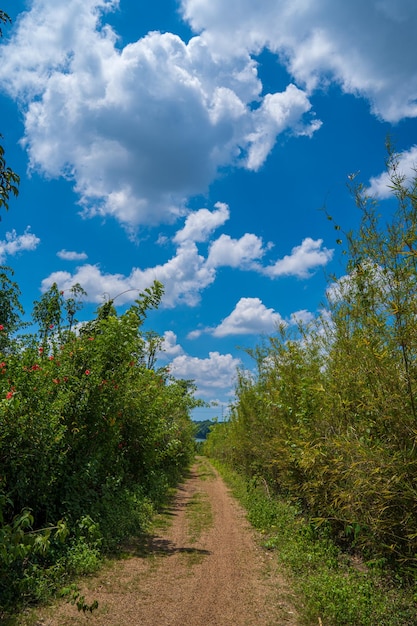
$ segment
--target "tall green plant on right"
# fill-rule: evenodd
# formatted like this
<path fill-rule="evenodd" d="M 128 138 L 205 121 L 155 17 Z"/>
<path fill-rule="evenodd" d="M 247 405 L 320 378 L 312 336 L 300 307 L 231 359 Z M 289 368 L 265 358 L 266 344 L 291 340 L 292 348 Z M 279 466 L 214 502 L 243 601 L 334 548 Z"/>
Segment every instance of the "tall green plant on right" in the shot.
<path fill-rule="evenodd" d="M 358 231 L 345 233 L 348 257 L 347 274 L 328 289 L 331 321 L 327 323 L 325 337 L 326 361 L 326 393 L 329 398 L 325 450 L 326 471 L 320 476 L 326 485 L 326 499 L 311 498 L 315 512 L 346 533 L 366 550 L 382 552 L 386 556 L 413 568 L 417 546 L 417 501 L 413 485 L 417 477 L 416 437 L 417 433 L 417 341 L 416 324 L 417 302 L 417 176 L 410 181 L 401 173 L 399 157 L 390 150 L 387 163 L 394 210 L 386 223 L 378 212 L 381 208 L 375 198 L 369 196 L 364 186 L 352 180 L 354 199 L 362 215 Z"/>
<path fill-rule="evenodd" d="M 236 390 L 236 400 L 228 427 L 210 434 L 207 448 L 214 456 L 218 455 L 249 476 L 262 476 L 274 490 L 290 495 L 318 525 L 324 524 L 337 540 L 369 557 L 389 560 L 406 573 L 415 572 L 417 557 L 417 388 L 417 175 L 408 181 L 401 172 L 399 156 L 390 150 L 387 161 L 392 197 L 383 207 L 368 194 L 366 188 L 351 177 L 352 193 L 360 214 L 359 229 L 344 234 L 347 260 L 345 276 L 329 283 L 327 305 L 314 327 L 302 328 L 293 336 L 284 328 L 253 352 L 258 368 L 253 376 L 241 375 Z M 379 214 L 382 209 L 391 211 L 386 219 Z"/>

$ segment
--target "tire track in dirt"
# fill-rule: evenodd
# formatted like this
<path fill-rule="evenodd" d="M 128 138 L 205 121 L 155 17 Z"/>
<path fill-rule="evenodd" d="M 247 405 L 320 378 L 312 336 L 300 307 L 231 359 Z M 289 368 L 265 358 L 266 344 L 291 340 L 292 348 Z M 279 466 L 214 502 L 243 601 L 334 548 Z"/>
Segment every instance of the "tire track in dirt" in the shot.
<path fill-rule="evenodd" d="M 105 568 L 96 576 L 83 583 L 80 590 L 88 602 L 97 599 L 100 606 L 88 619 L 69 604 L 60 603 L 39 616 L 36 626 L 76 626 L 87 623 L 102 626 L 280 626 L 293 626 L 297 624 L 297 616 L 291 602 L 290 592 L 271 555 L 257 545 L 256 535 L 246 520 L 244 512 L 232 496 L 219 475 L 205 459 L 198 459 L 186 481 L 181 485 L 167 514 L 172 521 L 167 528 L 149 539 L 144 554 L 137 546 L 136 554 Z"/>

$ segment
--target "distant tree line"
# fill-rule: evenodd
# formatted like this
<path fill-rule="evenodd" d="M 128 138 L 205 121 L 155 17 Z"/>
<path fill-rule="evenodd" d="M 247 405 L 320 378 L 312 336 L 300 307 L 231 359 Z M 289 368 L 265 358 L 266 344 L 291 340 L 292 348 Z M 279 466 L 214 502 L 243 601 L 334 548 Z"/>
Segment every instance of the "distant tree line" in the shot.
<path fill-rule="evenodd" d="M 210 431 L 211 428 L 217 423 L 216 421 L 208 420 L 204 420 L 202 421 L 193 421 L 193 422 L 195 429 L 195 437 L 198 439 L 206 439 L 207 436 Z"/>

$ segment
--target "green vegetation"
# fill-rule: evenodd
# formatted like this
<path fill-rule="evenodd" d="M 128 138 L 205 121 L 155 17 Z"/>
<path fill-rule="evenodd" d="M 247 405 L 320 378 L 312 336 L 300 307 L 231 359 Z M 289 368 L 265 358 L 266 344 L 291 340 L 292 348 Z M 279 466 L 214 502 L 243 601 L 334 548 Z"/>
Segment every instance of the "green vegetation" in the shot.
<path fill-rule="evenodd" d="M 284 327 L 251 353 L 257 364 L 256 376 L 241 371 L 236 389 L 237 399 L 228 422 L 214 426 L 205 445 L 206 453 L 240 472 L 250 482 L 254 480 L 266 486 L 268 492 L 289 502 L 307 519 L 312 533 L 336 544 L 348 555 L 357 555 L 368 572 L 356 583 L 370 595 L 369 583 L 376 570 L 385 572 L 396 584 L 412 590 L 416 584 L 417 524 L 417 498 L 415 486 L 417 478 L 417 335 L 416 331 L 417 295 L 417 177 L 407 182 L 399 171 L 397 155 L 390 153 L 387 164 L 396 208 L 387 225 L 378 214 L 378 206 L 360 183 L 351 189 L 362 217 L 358 231 L 345 233 L 335 224 L 339 244 L 345 243 L 346 275 L 329 283 L 327 303 L 318 319 L 307 327 L 300 326 L 294 334 Z M 384 624 L 411 623 L 404 617 L 401 622 L 387 616 L 372 622 L 364 607 L 356 619 L 331 616 L 330 609 L 317 608 L 317 615 L 328 615 L 326 623 Z M 346 593 L 345 572 L 332 581 L 335 605 L 342 607 Z M 316 598 L 320 598 L 320 589 L 330 583 L 322 580 L 316 586 Z"/>
<path fill-rule="evenodd" d="M 249 522 L 263 534 L 263 546 L 274 553 L 284 569 L 292 587 L 293 595 L 297 600 L 301 623 L 308 625 L 325 624 L 331 626 L 413 626 L 416 622 L 415 596 L 412 589 L 396 585 L 384 575 L 382 563 L 368 569 L 361 562 L 337 548 L 324 527 L 318 528 L 303 515 L 299 507 L 276 497 L 272 497 L 268 485 L 259 478 L 250 481 L 221 463 L 215 462 L 217 468 L 247 511 Z"/>
<path fill-rule="evenodd" d="M 126 312 L 118 316 L 110 301 L 99 308 L 95 319 L 73 331 L 75 312 L 80 308 L 81 288 L 76 284 L 67 297 L 54 285 L 35 303 L 33 316 L 39 331 L 31 336 L 19 333 L 19 293 L 10 269 L 3 267 L 1 271 L 0 318 L 0 615 L 4 621 L 11 607 L 44 599 L 76 576 L 91 573 L 99 566 L 102 553 L 113 548 L 125 537 L 143 530 L 170 487 L 178 481 L 194 456 L 194 429 L 189 414 L 196 404 L 190 382 L 173 379 L 165 368 L 149 368 L 148 342 L 142 328 L 149 309 L 157 307 L 163 294 L 162 285 L 156 282 L 142 294 Z"/>
<path fill-rule="evenodd" d="M 211 527 L 213 520 L 210 504 L 207 499 L 207 495 L 201 492 L 195 492 L 187 505 L 187 517 L 189 529 L 189 541 L 194 544 L 200 537 L 203 531 Z"/>
<path fill-rule="evenodd" d="M 201 421 L 195 421 L 193 422 L 196 430 L 195 431 L 195 437 L 198 439 L 206 439 L 207 436 L 210 431 L 211 427 L 215 425 L 215 421 L 208 420 L 205 420 Z"/>
<path fill-rule="evenodd" d="M 3 206 L 8 211 L 10 195 L 17 196 L 20 177 L 6 164 L 4 148 L 0 144 L 0 210 Z M 1 25 L 10 23 L 11 21 L 9 15 L 2 10 L 0 10 L 0 37 L 2 37 L 2 30 Z M 2 136 L 0 133 L 0 139 Z"/>

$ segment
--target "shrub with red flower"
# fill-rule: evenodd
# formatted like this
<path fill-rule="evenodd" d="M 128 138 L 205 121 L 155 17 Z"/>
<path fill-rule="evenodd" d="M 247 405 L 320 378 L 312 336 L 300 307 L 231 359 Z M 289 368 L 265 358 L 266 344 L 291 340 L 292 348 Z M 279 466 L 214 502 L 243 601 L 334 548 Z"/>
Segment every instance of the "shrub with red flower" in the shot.
<path fill-rule="evenodd" d="M 15 392 L 15 388 L 12 388 L 8 393 L 7 391 L 6 398 L 7 400 L 8 398 L 8 400 L 12 398 Z"/>
<path fill-rule="evenodd" d="M 71 520 L 77 529 L 77 516 L 94 519 L 98 508 L 92 509 L 90 492 L 111 506 L 111 520 L 121 490 L 137 494 L 137 485 L 151 485 L 156 480 L 166 484 L 176 482 L 179 469 L 188 462 L 187 451 L 192 448 L 192 432 L 182 448 L 171 422 L 186 423 L 187 399 L 181 386 L 172 385 L 156 384 L 157 372 L 141 366 L 144 343 L 140 329 L 148 305 L 145 295 L 140 307 L 135 305 L 127 314 L 99 317 L 78 333 L 65 329 L 63 317 L 49 315 L 50 308 L 39 306 L 36 320 L 40 329 L 37 338 L 29 337 L 0 353 L 0 412 L 0 421 L 2 440 L 2 470 L 13 489 L 13 507 L 11 519 L 24 508 L 31 509 L 35 518 L 43 523 L 45 512 Z M 123 497 L 122 507 L 131 499 Z M 50 302 L 60 304 L 59 297 Z M 153 291 L 148 291 L 146 297 L 151 298 Z M 156 453 L 155 442 L 161 442 Z M 117 531 L 112 521 L 109 528 Z M 124 507 L 119 514 L 126 515 Z M 0 557 L 0 579 L 2 573 Z"/>

